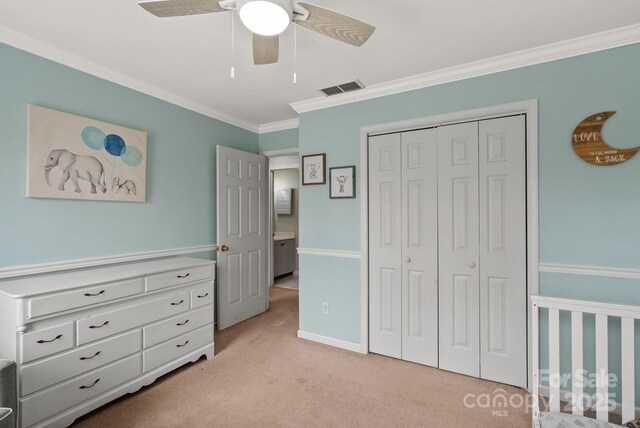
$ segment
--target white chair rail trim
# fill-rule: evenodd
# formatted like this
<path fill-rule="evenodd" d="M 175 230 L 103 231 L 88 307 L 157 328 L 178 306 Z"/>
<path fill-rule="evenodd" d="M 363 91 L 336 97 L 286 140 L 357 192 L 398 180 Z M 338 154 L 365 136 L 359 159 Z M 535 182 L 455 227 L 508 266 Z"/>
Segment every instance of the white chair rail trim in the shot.
<path fill-rule="evenodd" d="M 138 261 L 150 259 L 208 252 L 216 250 L 216 245 L 211 244 L 206 245 L 142 252 L 113 256 L 107 256 L 91 258 L 87 258 L 65 261 L 60 261 L 36 264 L 16 266 L 0 268 L 0 279 L 20 276 L 54 272 L 75 269 L 99 266 L 110 264 Z"/>
<path fill-rule="evenodd" d="M 299 247 L 297 250 L 299 255 L 309 255 L 330 257 L 334 257 L 354 259 L 361 259 L 361 253 L 357 251 L 350 251 L 336 250 L 324 249 L 302 248 Z"/>
<path fill-rule="evenodd" d="M 617 278 L 640 279 L 640 269 L 595 266 L 577 265 L 563 264 L 539 263 L 539 272 L 555 273 L 579 275 L 603 277 Z"/>

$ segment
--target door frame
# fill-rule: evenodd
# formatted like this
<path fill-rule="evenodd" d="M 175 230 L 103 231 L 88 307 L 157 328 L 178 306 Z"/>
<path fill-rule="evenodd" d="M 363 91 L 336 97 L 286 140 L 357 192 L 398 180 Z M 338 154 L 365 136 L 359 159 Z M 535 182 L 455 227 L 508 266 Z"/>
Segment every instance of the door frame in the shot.
<path fill-rule="evenodd" d="M 368 158 L 368 137 L 378 134 L 402 132 L 469 121 L 476 121 L 526 113 L 526 182 L 527 222 L 526 226 L 527 246 L 527 362 L 527 388 L 530 389 L 532 376 L 531 309 L 529 303 L 530 297 L 539 293 L 539 240 L 538 183 L 538 99 L 532 99 L 523 101 L 442 114 L 420 118 L 361 127 L 360 134 L 361 244 L 361 333 L 360 353 L 369 354 L 369 235 Z"/>
<path fill-rule="evenodd" d="M 300 162 L 299 155 L 299 148 L 292 148 L 288 149 L 284 149 L 260 152 L 260 154 L 265 156 L 267 159 L 268 183 L 268 201 L 267 205 L 268 213 L 268 221 L 267 230 L 269 238 L 268 242 L 271 244 L 267 246 L 267 256 L 269 262 L 267 268 L 267 294 L 268 296 L 270 288 L 274 285 L 274 277 L 273 234 L 274 209 L 273 176 L 273 171 L 277 170 L 294 169 L 299 169 Z M 288 157 L 287 163 L 279 165 L 274 165 L 271 160 L 278 157 Z M 296 242 L 298 242 L 299 235 L 296 235 Z M 296 156 L 295 162 L 290 158 Z M 269 308 L 268 298 L 267 296 L 267 306 Z"/>

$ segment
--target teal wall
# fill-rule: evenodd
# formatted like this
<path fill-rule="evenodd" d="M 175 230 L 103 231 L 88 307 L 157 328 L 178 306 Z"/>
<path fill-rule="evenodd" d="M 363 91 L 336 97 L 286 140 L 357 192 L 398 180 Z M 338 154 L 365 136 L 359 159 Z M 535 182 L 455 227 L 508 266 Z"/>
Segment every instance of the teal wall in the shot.
<path fill-rule="evenodd" d="M 355 103 L 304 113 L 300 116 L 299 137 L 300 154 L 327 153 L 327 167 L 346 165 L 360 166 L 360 127 L 532 99 L 539 99 L 539 194 L 540 262 L 635 268 L 640 268 L 640 256 L 636 247 L 640 239 L 640 185 L 640 158 L 612 167 L 596 167 L 583 162 L 572 151 L 570 136 L 576 125 L 584 118 L 596 112 L 607 110 L 619 111 L 604 127 L 604 136 L 612 146 L 623 148 L 640 146 L 640 133 L 640 44 L 596 53 Z M 300 327 L 305 331 L 356 343 L 360 343 L 360 260 L 312 256 L 301 257 L 300 296 Z M 300 246 L 304 248 L 355 251 L 360 251 L 360 200 L 330 200 L 326 186 L 302 186 L 300 193 Z M 640 304 L 640 281 L 541 274 L 540 294 L 613 302 Z M 322 302 L 329 302 L 330 314 L 322 315 Z M 305 274 L 305 268 L 316 275 Z"/>
<path fill-rule="evenodd" d="M 261 152 L 294 148 L 298 148 L 298 128 L 293 128 L 284 130 L 265 133 L 259 135 L 259 152 Z"/>
<path fill-rule="evenodd" d="M 258 151 L 258 136 L 254 133 L 202 115 L 2 44 L 0 44 L 0 201 L 0 267 L 211 244 L 216 242 L 215 217 L 215 146 L 221 144 L 252 152 Z M 147 200 L 145 204 L 114 202 L 25 198 L 26 105 L 35 104 L 148 132 Z"/>

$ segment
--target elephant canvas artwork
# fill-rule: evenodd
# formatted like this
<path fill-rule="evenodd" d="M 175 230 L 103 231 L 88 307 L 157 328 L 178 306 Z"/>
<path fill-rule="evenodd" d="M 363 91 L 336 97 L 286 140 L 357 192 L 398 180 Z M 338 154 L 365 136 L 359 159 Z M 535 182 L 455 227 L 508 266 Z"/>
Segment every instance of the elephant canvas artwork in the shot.
<path fill-rule="evenodd" d="M 145 202 L 146 192 L 147 133 L 145 132 L 82 117 L 34 105 L 28 105 L 27 148 L 27 197 L 141 202 Z"/>

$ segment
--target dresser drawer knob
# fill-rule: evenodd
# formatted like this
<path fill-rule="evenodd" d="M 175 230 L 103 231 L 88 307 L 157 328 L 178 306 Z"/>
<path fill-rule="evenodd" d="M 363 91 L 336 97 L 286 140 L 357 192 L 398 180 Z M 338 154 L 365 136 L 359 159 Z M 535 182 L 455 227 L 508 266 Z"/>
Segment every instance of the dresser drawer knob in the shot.
<path fill-rule="evenodd" d="M 202 298 L 207 297 L 209 293 L 208 292 L 203 295 L 197 295 L 197 298 Z"/>
<path fill-rule="evenodd" d="M 170 304 L 174 306 L 182 304 L 184 302 L 184 298 L 183 300 L 181 300 L 178 302 L 173 302 Z"/>
<path fill-rule="evenodd" d="M 95 386 L 100 380 L 100 378 L 98 378 L 98 379 L 94 381 L 94 383 L 88 386 L 81 386 L 78 388 L 82 390 L 86 389 L 89 389 Z"/>
<path fill-rule="evenodd" d="M 106 290 L 101 290 L 100 292 L 96 293 L 84 293 L 84 296 L 89 297 L 93 297 L 98 296 L 104 294 Z"/>
<path fill-rule="evenodd" d="M 188 273 L 184 275 L 177 275 L 177 278 L 182 279 L 186 278 L 190 276 L 190 273 Z"/>
<path fill-rule="evenodd" d="M 176 325 L 178 326 L 182 326 L 186 325 L 189 321 L 189 319 L 187 319 L 187 320 L 181 323 L 177 323 Z"/>
<path fill-rule="evenodd" d="M 86 360 L 90 360 L 101 354 L 101 351 L 97 351 L 93 356 L 89 357 L 80 357 L 79 359 L 83 361 Z"/>
<path fill-rule="evenodd" d="M 104 323 L 98 326 L 92 325 L 88 327 L 91 329 L 101 328 L 109 324 L 109 321 L 105 321 Z"/>
<path fill-rule="evenodd" d="M 54 338 L 50 340 L 37 340 L 37 343 L 41 344 L 46 343 L 50 343 L 55 341 L 63 337 L 63 336 L 61 333 Z"/>
<path fill-rule="evenodd" d="M 176 347 L 182 347 L 186 346 L 189 342 L 189 340 L 187 340 L 184 344 L 180 345 L 176 345 Z"/>

